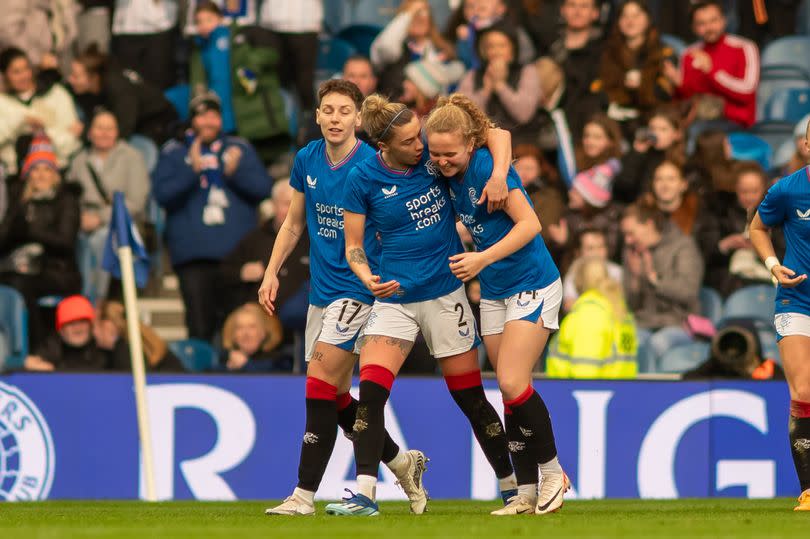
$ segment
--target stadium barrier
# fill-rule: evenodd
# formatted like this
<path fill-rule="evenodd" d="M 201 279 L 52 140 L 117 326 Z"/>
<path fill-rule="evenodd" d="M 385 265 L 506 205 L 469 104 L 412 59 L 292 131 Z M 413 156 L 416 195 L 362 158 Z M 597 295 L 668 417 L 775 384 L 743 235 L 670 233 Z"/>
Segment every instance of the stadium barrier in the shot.
<path fill-rule="evenodd" d="M 767 497 L 795 495 L 798 491 L 787 439 L 788 392 L 784 382 L 601 382 L 537 380 L 536 385 L 552 412 L 561 462 L 572 479 L 575 498 Z M 152 375 L 147 389 L 159 499 L 223 500 L 284 498 L 295 484 L 304 415 L 304 377 Z M 14 374 L 0 378 L 0 499 L 133 499 L 143 494 L 132 378 L 126 375 Z M 495 499 L 497 484 L 463 417 L 449 395 L 442 379 L 404 378 L 396 382 L 385 415 L 392 438 L 409 448 L 421 448 L 431 459 L 425 482 L 433 498 Z M 353 456 L 350 441 L 340 436 L 318 496 L 329 500 L 341 497 L 344 487 L 353 487 Z M 377 495 L 382 499 L 404 499 L 391 474 L 383 467 Z M 487 394 L 498 410 L 502 408 L 495 382 L 487 380 Z"/>

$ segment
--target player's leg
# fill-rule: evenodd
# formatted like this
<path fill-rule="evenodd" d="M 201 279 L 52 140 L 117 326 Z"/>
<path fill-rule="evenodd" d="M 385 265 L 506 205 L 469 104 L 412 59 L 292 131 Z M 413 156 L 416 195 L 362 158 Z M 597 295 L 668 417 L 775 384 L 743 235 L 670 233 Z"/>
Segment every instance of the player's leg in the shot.
<path fill-rule="evenodd" d="M 378 303 L 374 305 L 373 314 L 366 327 L 366 335 L 361 346 L 360 359 L 360 397 L 353 430 L 358 489 L 358 494 L 353 493 L 341 503 L 327 505 L 326 513 L 336 515 L 374 516 L 380 513 L 375 502 L 377 475 L 385 443 L 384 408 L 388 399 L 393 382 L 411 348 L 419 330 L 412 316 L 403 305 Z"/>
<path fill-rule="evenodd" d="M 486 398 L 482 384 L 477 352 L 478 341 L 475 321 L 463 287 L 454 292 L 436 300 L 424 302 L 420 309 L 420 326 L 431 353 L 437 360 L 452 397 L 469 422 L 476 438 L 499 481 L 499 486 L 504 498 L 512 497 L 517 486 L 508 450 L 507 440 L 502 423 L 494 408 Z"/>
<path fill-rule="evenodd" d="M 802 492 L 797 510 L 810 510 L 810 331 L 807 335 L 797 334 L 782 337 L 779 342 L 779 350 L 789 387 L 791 400 L 789 427 L 789 436 L 794 463 Z"/>
<path fill-rule="evenodd" d="M 423 486 L 422 477 L 427 468 L 428 459 L 421 450 L 413 449 L 404 452 L 393 440 L 386 429 L 381 461 L 395 474 L 398 483 L 407 495 L 410 502 L 411 511 L 416 514 L 421 514 L 425 511 L 428 499 L 427 493 Z M 352 379 L 350 370 L 343 382 L 338 387 L 337 403 L 338 417 L 338 423 L 348 439 L 354 440 L 353 429 L 359 402 L 350 395 L 349 391 Z M 352 364 L 357 357 L 353 355 Z"/>

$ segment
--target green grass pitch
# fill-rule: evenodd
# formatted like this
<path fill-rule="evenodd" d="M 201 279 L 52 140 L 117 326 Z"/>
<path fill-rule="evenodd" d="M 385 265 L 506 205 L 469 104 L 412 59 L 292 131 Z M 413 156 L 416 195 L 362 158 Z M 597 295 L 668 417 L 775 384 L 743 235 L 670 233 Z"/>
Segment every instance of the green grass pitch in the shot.
<path fill-rule="evenodd" d="M 313 517 L 269 517 L 262 514 L 269 502 L 237 502 L 233 503 L 179 502 L 150 504 L 135 502 L 51 502 L 0 504 L 0 537 L 9 539 L 122 538 L 220 538 L 237 539 L 260 538 L 364 538 L 393 539 L 413 537 L 426 538 L 496 538 L 529 537 L 539 539 L 578 538 L 654 538 L 679 537 L 702 538 L 731 537 L 808 538 L 810 513 L 793 512 L 794 499 L 758 500 L 710 499 L 705 500 L 653 501 L 623 500 L 599 501 L 568 501 L 561 513 L 544 516 L 493 517 L 487 513 L 498 506 L 498 502 L 436 501 L 430 503 L 429 512 L 421 516 L 409 515 L 406 503 L 381 503 L 382 516 L 376 517 L 336 517 L 324 515 L 324 503 L 318 504 L 318 515 Z"/>

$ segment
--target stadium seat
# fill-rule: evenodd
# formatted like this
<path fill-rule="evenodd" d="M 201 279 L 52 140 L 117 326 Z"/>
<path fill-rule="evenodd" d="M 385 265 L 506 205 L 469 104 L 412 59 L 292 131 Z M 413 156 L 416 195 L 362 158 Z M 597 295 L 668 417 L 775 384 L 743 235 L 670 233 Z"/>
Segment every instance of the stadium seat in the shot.
<path fill-rule="evenodd" d="M 723 312 L 723 303 L 721 295 L 715 290 L 709 287 L 702 287 L 699 293 L 699 297 L 701 305 L 701 315 L 709 319 L 716 324 L 721 319 Z"/>
<path fill-rule="evenodd" d="M 768 142 L 757 136 L 749 133 L 737 132 L 729 134 L 728 139 L 732 149 L 732 155 L 735 160 L 750 160 L 758 162 L 765 170 L 769 170 L 773 152 Z"/>
<path fill-rule="evenodd" d="M 659 372 L 670 374 L 678 374 L 693 369 L 708 359 L 710 351 L 710 343 L 701 341 L 675 347 L 669 350 L 661 359 Z"/>
<path fill-rule="evenodd" d="M 793 131 L 795 127 L 795 122 L 779 121 L 773 120 L 760 122 L 751 127 L 748 131 L 748 133 L 755 135 L 768 143 L 774 153 L 785 143 L 793 140 Z M 771 164 L 773 165 L 775 159 L 771 158 Z"/>
<path fill-rule="evenodd" d="M 766 105 L 774 94 L 781 90 L 788 88 L 810 88 L 810 79 L 803 72 L 790 68 L 775 67 L 775 68 L 762 69 L 760 73 L 760 80 L 757 90 L 756 105 L 757 103 L 757 119 L 764 119 Z"/>
<path fill-rule="evenodd" d="M 193 372 L 199 372 L 210 371 L 217 364 L 218 360 L 216 351 L 208 342 L 197 339 L 184 339 L 186 340 L 175 341 L 168 344 L 169 349 L 179 358 L 186 370 Z"/>
<path fill-rule="evenodd" d="M 678 37 L 673 35 L 667 34 L 662 34 L 660 38 L 662 43 L 666 46 L 672 48 L 676 56 L 679 57 L 681 56 L 688 46 L 685 41 Z"/>
<path fill-rule="evenodd" d="M 765 106 L 764 113 L 762 119 L 766 121 L 782 121 L 789 122 L 795 125 L 800 119 L 810 112 L 810 88 L 782 88 L 773 93 Z"/>
<path fill-rule="evenodd" d="M 169 102 L 173 105 L 181 121 L 185 122 L 189 118 L 190 86 L 187 84 L 182 84 L 171 87 L 164 91 L 164 95 Z"/>
<path fill-rule="evenodd" d="M 0 285 L 0 327 L 7 337 L 8 353 L 5 362 L 5 369 L 18 369 L 23 367 L 24 361 L 28 353 L 28 315 L 23 297 L 18 291 L 10 287 Z"/>
<path fill-rule="evenodd" d="M 320 43 L 317 64 L 317 68 L 320 73 L 318 78 L 322 80 L 326 80 L 336 73 L 342 71 L 343 65 L 348 58 L 357 52 L 355 48 L 349 43 L 341 39 L 335 38 L 322 40 Z"/>
<path fill-rule="evenodd" d="M 788 36 L 773 41 L 764 48 L 761 55 L 761 65 L 763 69 L 772 69 L 778 67 L 789 67 L 804 72 L 805 76 L 810 80 L 810 61 L 808 60 L 807 51 L 810 50 L 810 36 Z"/>
<path fill-rule="evenodd" d="M 342 29 L 335 37 L 343 40 L 351 44 L 358 53 L 369 58 L 371 44 L 382 29 L 382 27 L 364 24 L 359 25 L 353 25 Z"/>
<path fill-rule="evenodd" d="M 749 286 L 736 291 L 726 300 L 724 307 L 723 318 L 740 318 L 761 319 L 771 323 L 774 316 L 776 289 L 773 285 L 765 284 L 759 285 Z"/>

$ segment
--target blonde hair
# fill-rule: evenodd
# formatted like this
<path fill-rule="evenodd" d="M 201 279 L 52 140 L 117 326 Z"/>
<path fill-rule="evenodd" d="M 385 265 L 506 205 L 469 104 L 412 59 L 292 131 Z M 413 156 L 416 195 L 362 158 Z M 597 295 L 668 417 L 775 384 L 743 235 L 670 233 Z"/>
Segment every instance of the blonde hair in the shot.
<path fill-rule="evenodd" d="M 606 298 L 611 306 L 614 316 L 620 320 L 625 318 L 628 314 L 623 289 L 621 284 L 608 275 L 607 262 L 603 259 L 595 257 L 590 257 L 576 260 L 571 268 L 574 273 L 574 283 L 577 291 L 581 294 L 589 290 L 595 290 Z"/>
<path fill-rule="evenodd" d="M 427 133 L 449 133 L 460 131 L 466 143 L 472 141 L 475 148 L 479 148 L 485 144 L 488 130 L 496 126 L 483 111 L 465 95 L 458 93 L 445 97 L 441 97 L 427 119 L 424 126 Z"/>
<path fill-rule="evenodd" d="M 268 316 L 262 308 L 257 303 L 247 303 L 232 312 L 227 318 L 223 327 L 222 334 L 222 342 L 223 348 L 231 350 L 235 348 L 235 340 L 236 320 L 239 315 L 246 314 L 253 316 L 265 332 L 265 338 L 261 346 L 261 350 L 265 352 L 271 351 L 281 343 L 283 337 L 281 324 L 277 317 L 273 316 Z"/>
<path fill-rule="evenodd" d="M 375 93 L 366 97 L 361 108 L 361 120 L 363 128 L 375 142 L 386 142 L 390 140 L 396 128 L 406 124 L 414 117 L 414 113 L 402 103 L 392 102 L 384 96 Z"/>
<path fill-rule="evenodd" d="M 167 345 L 159 335 L 149 326 L 143 323 L 139 323 L 139 327 L 143 348 L 143 352 L 149 366 L 153 367 L 160 363 L 167 353 Z M 98 316 L 99 320 L 107 320 L 113 323 L 121 338 L 128 342 L 128 330 L 126 320 L 125 308 L 121 303 L 114 301 L 104 301 L 98 309 Z"/>

